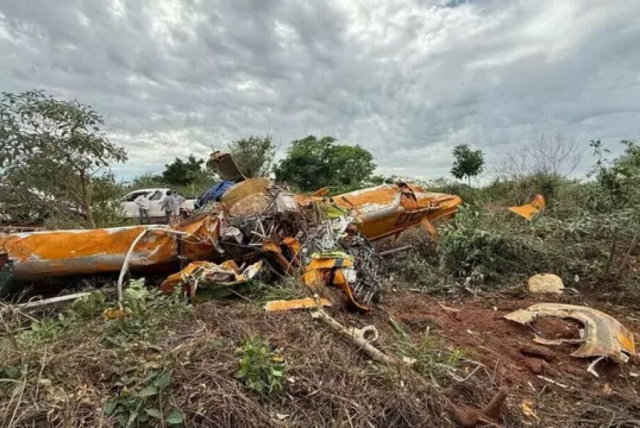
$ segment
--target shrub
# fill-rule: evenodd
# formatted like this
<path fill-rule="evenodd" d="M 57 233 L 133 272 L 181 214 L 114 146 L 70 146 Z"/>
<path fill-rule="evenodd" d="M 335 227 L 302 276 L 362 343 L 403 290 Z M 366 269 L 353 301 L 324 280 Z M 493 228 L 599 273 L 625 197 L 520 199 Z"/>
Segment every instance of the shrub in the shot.
<path fill-rule="evenodd" d="M 507 275 L 533 273 L 545 267 L 539 265 L 544 263 L 541 245 L 525 233 L 515 233 L 517 225 L 513 224 L 505 217 L 509 214 L 495 214 L 484 211 L 478 206 L 463 205 L 454 220 L 445 226 L 438 246 L 441 268 L 455 277 L 462 277 L 475 284 L 481 284 L 501 281 Z M 494 224 L 500 224 L 499 229 L 495 228 Z"/>
<path fill-rule="evenodd" d="M 169 387 L 172 381 L 172 371 L 157 372 L 153 371 L 141 382 L 137 382 L 136 377 L 123 376 L 115 385 L 119 390 L 118 394 L 110 397 L 106 400 L 103 410 L 104 414 L 114 418 L 121 427 L 140 426 L 146 426 L 155 421 L 161 421 L 162 425 L 167 424 L 171 426 L 183 424 L 183 413 L 178 409 L 174 408 L 167 411 L 162 410 L 161 400 L 163 391 Z"/>
<path fill-rule="evenodd" d="M 180 289 L 170 295 L 165 295 L 158 289 L 150 289 L 144 286 L 144 279 L 139 279 L 131 282 L 125 291 L 122 306 L 125 316 L 114 316 L 112 320 L 108 321 L 103 333 L 105 339 L 112 344 L 118 346 L 123 346 L 132 339 L 153 340 L 161 333 L 159 326 L 166 322 L 191 312 L 191 308 L 187 303 L 186 297 L 181 294 Z"/>
<path fill-rule="evenodd" d="M 239 367 L 235 374 L 236 378 L 241 380 L 248 388 L 259 393 L 269 393 L 282 391 L 283 386 L 283 382 L 286 371 L 286 366 L 283 359 L 276 352 L 272 352 L 269 342 L 258 337 L 251 337 L 244 340 L 236 351 L 241 357 L 238 363 Z"/>

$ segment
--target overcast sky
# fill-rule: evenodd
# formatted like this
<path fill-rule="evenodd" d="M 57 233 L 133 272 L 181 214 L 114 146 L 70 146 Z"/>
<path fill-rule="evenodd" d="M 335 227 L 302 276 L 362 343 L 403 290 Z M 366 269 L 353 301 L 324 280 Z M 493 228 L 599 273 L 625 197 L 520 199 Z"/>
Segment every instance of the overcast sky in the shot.
<path fill-rule="evenodd" d="M 0 0 L 0 90 L 14 92 L 40 87 L 54 96 L 88 103 L 106 117 L 110 139 L 128 148 L 130 161 L 115 171 L 124 179 L 146 172 L 159 172 L 174 156 L 207 156 L 212 147 L 223 149 L 230 140 L 244 136 L 270 134 L 278 144 L 281 157 L 291 140 L 310 134 L 334 136 L 345 143 L 362 145 L 372 152 L 382 174 L 429 177 L 449 175 L 452 146 L 466 142 L 485 151 L 488 162 L 496 161 L 506 150 L 531 141 L 538 134 L 562 132 L 585 143 L 598 137 L 617 149 L 619 139 L 637 137 L 640 129 L 640 0 L 403 0 L 282 1 L 278 0 Z"/>

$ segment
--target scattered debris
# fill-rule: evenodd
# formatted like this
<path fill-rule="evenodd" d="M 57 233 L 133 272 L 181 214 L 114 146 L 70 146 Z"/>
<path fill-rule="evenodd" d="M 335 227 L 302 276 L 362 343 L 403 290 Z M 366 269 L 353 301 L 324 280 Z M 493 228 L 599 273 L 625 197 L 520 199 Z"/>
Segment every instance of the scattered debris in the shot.
<path fill-rule="evenodd" d="M 161 288 L 164 292 L 170 293 L 177 287 L 182 287 L 191 296 L 195 299 L 199 300 L 203 300 L 203 294 L 207 294 L 208 297 L 213 297 L 218 290 L 235 286 L 246 282 L 256 277 L 262 269 L 263 262 L 259 261 L 241 271 L 232 259 L 219 265 L 211 262 L 202 261 L 190 263 L 186 268 L 181 271 L 171 275 L 162 283 Z"/>
<path fill-rule="evenodd" d="M 103 315 L 106 319 L 111 320 L 123 319 L 127 317 L 127 313 L 124 309 L 117 307 L 113 308 L 108 308 L 104 310 Z"/>
<path fill-rule="evenodd" d="M 522 413 L 526 416 L 533 418 L 538 421 L 541 419 L 535 414 L 534 409 L 533 411 L 534 405 L 533 400 L 529 399 L 524 399 L 521 403 L 521 407 Z"/>
<path fill-rule="evenodd" d="M 163 290 L 170 291 L 177 285 L 184 287 L 192 297 L 198 292 L 235 286 L 251 279 L 248 272 L 237 267 L 263 260 L 270 269 L 286 275 L 302 274 L 303 283 L 318 293 L 323 285 L 333 285 L 343 290 L 354 306 L 365 311 L 381 297 L 382 285 L 377 273 L 381 259 L 372 246 L 370 241 L 398 235 L 408 228 L 422 224 L 433 234 L 433 220 L 453 216 L 462 200 L 457 196 L 428 192 L 419 186 L 405 183 L 395 185 L 387 184 L 332 197 L 324 196 L 293 195 L 267 178 L 246 179 L 229 154 L 214 152 L 208 163 L 226 183 L 233 183 L 188 219 L 171 228 L 162 226 L 140 226 L 108 229 L 53 231 L 0 235 L 0 252 L 5 254 L 5 260 L 0 262 L 0 268 L 11 265 L 14 270 L 8 276 L 11 281 L 44 281 L 48 277 L 120 272 L 118 287 L 120 300 L 126 272 L 138 274 L 147 269 L 161 267 L 174 272 L 188 263 L 186 268 L 170 276 L 162 285 Z"/>
<path fill-rule="evenodd" d="M 578 358 L 607 357 L 619 363 L 628 361 L 629 357 L 635 355 L 635 345 L 632 333 L 628 330 L 614 318 L 604 313 L 591 308 L 572 305 L 549 303 L 541 303 L 522 310 L 515 311 L 504 316 L 506 319 L 526 325 L 540 317 L 556 317 L 576 320 L 582 323 L 585 330 L 580 339 L 565 339 L 549 340 L 535 336 L 534 341 L 547 345 L 552 345 L 568 343 L 575 344 L 581 344 L 580 348 L 570 355 Z"/>
<path fill-rule="evenodd" d="M 558 382 L 554 380 L 544 376 L 538 375 L 537 377 L 540 379 L 564 389 L 568 389 L 570 388 L 569 386 Z"/>
<path fill-rule="evenodd" d="M 438 302 L 439 306 L 446 311 L 450 312 L 455 313 L 461 312 L 461 309 L 451 307 L 447 306 L 440 302 Z"/>
<path fill-rule="evenodd" d="M 544 294 L 563 294 L 564 288 L 565 288 L 561 278 L 554 274 L 538 274 L 529 278 L 528 283 L 528 291 L 535 294 L 539 293 Z"/>
<path fill-rule="evenodd" d="M 606 357 L 602 356 L 593 361 L 589 365 L 587 369 L 587 372 L 591 374 L 595 377 L 598 378 L 600 377 L 598 373 L 595 370 L 595 366 Z"/>
<path fill-rule="evenodd" d="M 302 298 L 304 299 L 284 300 L 278 300 L 267 302 L 264 306 L 265 311 L 270 312 L 276 312 L 292 310 L 299 309 L 305 309 L 317 307 L 317 303 L 314 298 Z M 331 306 L 332 304 L 329 300 L 322 298 L 324 299 L 320 299 L 320 304 L 323 306 Z"/>
<path fill-rule="evenodd" d="M 413 248 L 413 245 L 407 245 L 405 246 L 399 247 L 384 251 L 379 253 L 379 257 L 384 257 L 390 255 L 400 252 L 408 250 Z"/>
<path fill-rule="evenodd" d="M 543 195 L 537 194 L 531 203 L 526 204 L 519 206 L 508 207 L 510 211 L 528 220 L 532 219 L 546 209 L 546 201 Z"/>

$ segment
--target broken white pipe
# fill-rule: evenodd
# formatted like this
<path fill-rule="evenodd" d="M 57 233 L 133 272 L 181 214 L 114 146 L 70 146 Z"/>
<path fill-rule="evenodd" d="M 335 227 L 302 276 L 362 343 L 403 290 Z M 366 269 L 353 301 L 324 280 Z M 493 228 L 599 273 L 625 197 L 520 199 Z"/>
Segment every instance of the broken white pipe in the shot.
<path fill-rule="evenodd" d="M 88 296 L 97 292 L 98 291 L 91 291 L 87 292 L 82 292 L 68 295 L 60 296 L 55 297 L 46 299 L 31 301 L 16 306 L 22 309 L 28 309 L 36 307 L 43 306 L 50 304 L 53 304 L 70 300 L 75 300 L 82 297 Z"/>
<path fill-rule="evenodd" d="M 147 232 L 152 231 L 160 231 L 171 234 L 180 235 L 189 235 L 186 233 L 173 230 L 169 229 L 165 226 L 154 226 L 146 229 L 141 232 L 132 243 L 125 257 L 119 276 L 117 285 L 118 299 L 119 302 L 122 302 L 123 298 L 123 284 L 124 278 L 126 274 L 130 260 L 137 245 Z"/>

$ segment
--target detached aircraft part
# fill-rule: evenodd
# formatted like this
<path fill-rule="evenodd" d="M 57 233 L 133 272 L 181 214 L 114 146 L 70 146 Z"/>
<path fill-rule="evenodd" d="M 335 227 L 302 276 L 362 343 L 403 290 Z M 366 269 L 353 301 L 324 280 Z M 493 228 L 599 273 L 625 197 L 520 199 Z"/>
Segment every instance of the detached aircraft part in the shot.
<path fill-rule="evenodd" d="M 543 195 L 538 194 L 531 203 L 526 204 L 519 206 L 508 207 L 510 211 L 528 220 L 532 219 L 538 215 L 546 209 L 546 201 Z"/>
<path fill-rule="evenodd" d="M 122 267 L 130 247 L 142 232 L 148 231 L 137 243 L 129 264 L 132 271 L 176 263 L 179 255 L 190 259 L 207 259 L 217 253 L 216 244 L 219 227 L 218 218 L 214 215 L 193 217 L 174 228 L 163 229 L 156 226 L 141 226 L 100 229 L 48 231 L 0 235 L 0 254 L 4 253 L 8 263 L 13 265 L 11 279 L 35 281 L 50 277 L 119 272 Z M 181 232 L 185 237 L 179 237 L 170 232 Z"/>
<path fill-rule="evenodd" d="M 219 265 L 211 262 L 203 261 L 198 261 L 190 263 L 186 268 L 177 273 L 170 275 L 161 285 L 161 289 L 166 293 L 172 293 L 176 287 L 181 287 L 194 301 L 205 300 L 210 296 L 214 297 L 222 293 L 218 290 L 229 289 L 247 282 L 255 278 L 262 270 L 263 262 L 259 261 L 253 264 L 241 271 L 233 261 L 229 260 Z"/>
<path fill-rule="evenodd" d="M 547 345 L 557 345 L 565 343 L 582 345 L 570 355 L 578 358 L 607 357 L 619 363 L 628 361 L 629 357 L 635 355 L 635 347 L 633 334 L 614 318 L 602 312 L 591 308 L 573 305 L 549 303 L 542 303 L 507 314 L 503 318 L 525 325 L 529 324 L 539 317 L 554 317 L 579 321 L 584 327 L 584 333 L 580 339 L 568 339 L 550 340 L 535 336 L 534 341 Z"/>
<path fill-rule="evenodd" d="M 457 212 L 457 207 L 463 202 L 459 196 L 430 192 L 415 184 L 400 183 L 396 184 L 388 184 L 360 190 L 336 196 L 332 198 L 336 205 L 345 211 L 352 212 L 358 219 L 357 227 L 360 232 L 371 241 L 375 241 L 392 236 L 397 236 L 409 228 L 423 224 L 431 234 L 436 233 L 431 223 L 442 218 L 447 219 Z"/>

